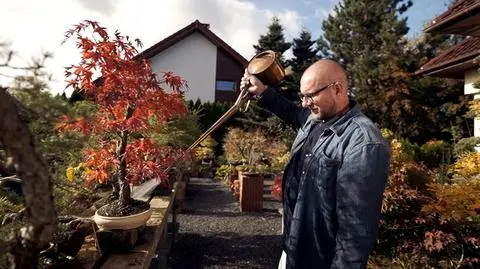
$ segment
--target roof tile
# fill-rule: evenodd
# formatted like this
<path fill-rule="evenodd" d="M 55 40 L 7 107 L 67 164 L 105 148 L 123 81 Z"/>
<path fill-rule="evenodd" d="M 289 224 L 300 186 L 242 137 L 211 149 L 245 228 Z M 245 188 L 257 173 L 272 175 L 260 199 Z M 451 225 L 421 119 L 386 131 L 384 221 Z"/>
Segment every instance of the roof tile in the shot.
<path fill-rule="evenodd" d="M 437 57 L 433 58 L 421 67 L 422 72 L 433 69 L 449 65 L 451 63 L 458 61 L 466 60 L 476 56 L 480 55 L 480 38 L 474 37 L 470 37 L 453 47 L 445 51 L 439 55 Z"/>

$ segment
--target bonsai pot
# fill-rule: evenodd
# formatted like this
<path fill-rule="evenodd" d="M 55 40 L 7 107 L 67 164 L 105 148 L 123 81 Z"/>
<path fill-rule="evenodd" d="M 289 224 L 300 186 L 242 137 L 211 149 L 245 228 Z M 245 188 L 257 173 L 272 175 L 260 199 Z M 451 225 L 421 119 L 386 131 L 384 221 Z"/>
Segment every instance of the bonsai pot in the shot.
<path fill-rule="evenodd" d="M 97 214 L 101 208 L 96 211 L 96 212 L 93 218 L 95 222 L 100 229 L 96 232 L 97 246 L 101 253 L 122 253 L 130 250 L 134 248 L 138 241 L 142 238 L 144 229 L 146 223 L 152 215 L 152 208 L 139 213 L 120 217 L 108 217 Z"/>
<path fill-rule="evenodd" d="M 127 216 L 119 217 L 112 217 L 102 216 L 98 214 L 98 210 L 96 211 L 93 219 L 99 228 L 105 230 L 125 230 L 134 229 L 145 225 L 148 220 L 152 214 L 152 209 L 147 210 L 137 214 Z M 106 206 L 106 205 L 101 208 Z"/>

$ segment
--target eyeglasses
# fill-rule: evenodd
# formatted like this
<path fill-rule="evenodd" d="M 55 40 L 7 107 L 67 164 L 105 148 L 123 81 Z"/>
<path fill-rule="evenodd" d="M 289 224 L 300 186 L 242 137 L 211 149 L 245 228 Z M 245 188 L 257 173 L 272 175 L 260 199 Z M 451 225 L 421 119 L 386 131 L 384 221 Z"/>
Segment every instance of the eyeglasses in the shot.
<path fill-rule="evenodd" d="M 301 101 L 303 102 L 308 101 L 313 102 L 314 100 L 313 98 L 317 95 L 322 91 L 337 83 L 336 81 L 318 89 L 311 93 L 307 94 L 303 94 L 300 92 L 298 92 L 298 95 Z"/>

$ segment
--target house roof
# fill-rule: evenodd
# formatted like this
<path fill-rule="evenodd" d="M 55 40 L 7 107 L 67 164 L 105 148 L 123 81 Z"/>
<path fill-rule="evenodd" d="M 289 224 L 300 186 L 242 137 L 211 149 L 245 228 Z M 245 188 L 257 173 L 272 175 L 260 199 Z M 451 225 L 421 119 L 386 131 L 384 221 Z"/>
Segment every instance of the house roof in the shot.
<path fill-rule="evenodd" d="M 430 75 L 434 76 L 455 78 L 462 79 L 464 78 L 464 71 L 471 68 L 475 65 L 474 60 L 477 56 L 480 56 L 480 38 L 476 37 L 469 37 L 464 40 L 455 46 L 443 52 L 423 65 L 415 74 L 418 75 Z"/>
<path fill-rule="evenodd" d="M 476 36 L 480 36 L 480 0 L 456 0 L 447 10 L 435 18 L 431 22 L 424 30 L 426 33 L 435 31 L 447 34 L 454 34 Z"/>
<path fill-rule="evenodd" d="M 194 33 L 200 33 L 211 42 L 219 48 L 224 50 L 229 55 L 234 59 L 244 66 L 248 63 L 248 61 L 220 38 L 209 29 L 209 24 L 204 24 L 197 20 L 164 39 L 145 50 L 137 55 L 136 57 L 140 57 L 151 58 L 159 53 L 163 51 Z"/>

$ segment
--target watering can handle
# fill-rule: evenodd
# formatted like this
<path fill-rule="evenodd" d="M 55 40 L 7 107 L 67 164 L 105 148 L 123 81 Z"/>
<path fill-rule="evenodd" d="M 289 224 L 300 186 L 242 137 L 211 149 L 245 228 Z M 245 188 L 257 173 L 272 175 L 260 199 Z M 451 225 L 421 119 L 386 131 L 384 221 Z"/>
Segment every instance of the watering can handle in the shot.
<path fill-rule="evenodd" d="M 241 112 L 246 112 L 248 109 L 250 102 L 250 101 L 252 94 L 246 89 L 250 86 L 248 85 L 246 85 L 246 86 L 242 88 L 236 101 L 234 105 L 234 106 L 238 107 Z M 244 109 L 241 108 L 243 104 L 245 104 L 246 102 L 246 105 Z"/>

